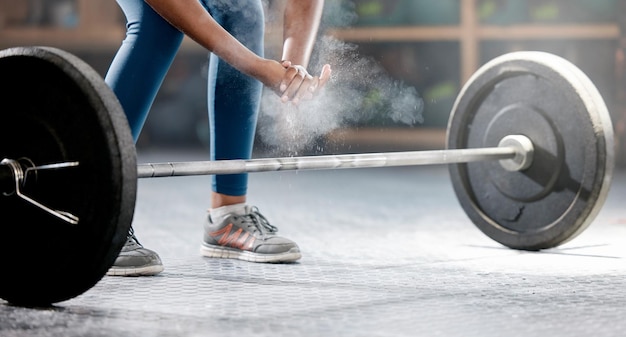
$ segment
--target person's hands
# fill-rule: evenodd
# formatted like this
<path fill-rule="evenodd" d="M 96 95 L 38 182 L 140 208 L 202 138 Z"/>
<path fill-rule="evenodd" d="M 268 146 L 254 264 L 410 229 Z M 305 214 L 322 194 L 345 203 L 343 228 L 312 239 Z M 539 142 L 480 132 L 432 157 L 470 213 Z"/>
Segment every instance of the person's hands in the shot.
<path fill-rule="evenodd" d="M 282 61 L 281 64 L 286 70 L 278 88 L 278 93 L 281 97 L 281 101 L 285 103 L 290 102 L 297 104 L 302 100 L 307 100 L 312 99 L 317 92 L 322 89 L 331 77 L 331 68 L 329 64 L 324 65 L 319 76 L 311 76 L 304 67 L 300 65 L 292 65 L 290 61 Z"/>
<path fill-rule="evenodd" d="M 267 59 L 262 59 L 251 75 L 259 80 L 266 86 L 271 89 L 280 97 L 282 102 L 291 102 L 296 104 L 303 100 L 312 99 L 326 84 L 330 80 L 331 74 L 331 69 L 330 65 L 324 65 L 319 76 L 313 76 L 308 73 L 304 67 L 297 65 L 293 65 L 288 61 L 279 62 Z"/>

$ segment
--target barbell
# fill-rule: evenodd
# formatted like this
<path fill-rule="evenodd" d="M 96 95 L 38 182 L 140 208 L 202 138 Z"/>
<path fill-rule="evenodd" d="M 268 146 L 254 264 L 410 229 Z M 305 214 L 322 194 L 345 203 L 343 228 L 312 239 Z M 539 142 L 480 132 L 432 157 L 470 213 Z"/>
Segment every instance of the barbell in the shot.
<path fill-rule="evenodd" d="M 70 53 L 50 47 L 17 47 L 0 51 L 0 117 L 3 121 L 0 134 L 0 210 L 5 217 L 0 238 L 0 255 L 4 275 L 0 280 L 0 298 L 19 305 L 48 305 L 78 296 L 92 287 L 104 276 L 123 246 L 133 217 L 138 178 L 246 173 L 287 170 L 330 169 L 447 164 L 456 196 L 470 219 L 487 236 L 512 249 L 537 250 L 555 247 L 570 240 L 587 228 L 601 208 L 608 193 L 614 165 L 613 132 L 610 116 L 599 92 L 585 74 L 569 61 L 545 52 L 514 52 L 497 57 L 480 68 L 463 87 L 454 104 L 448 125 L 446 150 L 442 150 L 234 160 L 137 164 L 135 149 L 124 113 L 116 97 L 102 79 L 89 65 Z"/>

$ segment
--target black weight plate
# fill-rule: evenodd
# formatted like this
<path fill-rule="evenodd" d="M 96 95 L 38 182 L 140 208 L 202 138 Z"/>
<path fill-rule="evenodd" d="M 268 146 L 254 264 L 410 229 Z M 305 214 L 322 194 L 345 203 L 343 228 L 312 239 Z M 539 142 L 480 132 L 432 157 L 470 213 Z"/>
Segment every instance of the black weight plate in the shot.
<path fill-rule="evenodd" d="M 16 197 L 0 195 L 0 213 L 4 218 L 0 231 L 0 262 L 3 274 L 0 280 L 0 298 L 19 305 L 46 305 L 70 299 L 88 290 L 102 278 L 117 256 L 125 240 L 133 216 L 136 193 L 136 162 L 134 146 L 125 116 L 115 96 L 101 78 L 91 67 L 71 54 L 57 49 L 40 47 L 19 47 L 0 51 L 0 158 L 28 158 L 36 165 L 76 161 L 80 162 L 79 167 L 38 171 L 36 182 L 27 179 L 24 194 L 51 208 L 69 212 L 79 217 L 78 225 L 71 225 Z"/>
<path fill-rule="evenodd" d="M 461 205 L 470 218 L 482 232 L 499 243 L 514 249 L 535 250 L 555 247 L 575 237 L 591 223 L 606 199 L 612 175 L 614 162 L 612 125 L 608 111 L 598 91 L 585 74 L 568 61 L 554 55 L 541 52 L 517 52 L 498 57 L 479 69 L 465 85 L 455 103 L 448 126 L 447 147 L 451 149 L 489 147 L 498 146 L 499 141 L 506 135 L 520 134 L 529 137 L 535 148 L 533 165 L 522 172 L 508 172 L 496 161 L 450 165 L 449 169 L 454 189 Z"/>

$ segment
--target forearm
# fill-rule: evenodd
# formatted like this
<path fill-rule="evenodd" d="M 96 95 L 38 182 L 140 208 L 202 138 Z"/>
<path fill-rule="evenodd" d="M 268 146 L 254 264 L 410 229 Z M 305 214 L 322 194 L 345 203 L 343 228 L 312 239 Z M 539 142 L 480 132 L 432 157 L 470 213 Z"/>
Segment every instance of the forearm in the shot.
<path fill-rule="evenodd" d="M 318 30 L 324 4 L 324 0 L 288 0 L 286 6 L 284 15 L 283 44 L 283 50 L 282 59 L 290 61 L 293 64 L 301 65 L 306 67 L 308 65 Z"/>
<path fill-rule="evenodd" d="M 166 20 L 175 27 L 205 48 L 218 56 L 223 60 L 242 72 L 260 80 L 266 84 L 270 79 L 260 72 L 265 67 L 258 65 L 266 60 L 252 52 L 239 42 L 214 20 L 211 16 L 201 5 L 197 0 L 145 0 L 150 6 Z"/>

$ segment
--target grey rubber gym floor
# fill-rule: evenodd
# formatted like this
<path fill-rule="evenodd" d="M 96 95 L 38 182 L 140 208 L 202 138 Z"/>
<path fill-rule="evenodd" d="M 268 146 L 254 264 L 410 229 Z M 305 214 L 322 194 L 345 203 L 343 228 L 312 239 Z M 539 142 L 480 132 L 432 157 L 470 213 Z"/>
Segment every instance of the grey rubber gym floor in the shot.
<path fill-rule="evenodd" d="M 159 252 L 167 269 L 159 276 L 138 278 L 106 277 L 83 295 L 48 308 L 18 308 L 0 301 L 0 336 L 429 336 L 623 336 L 626 332 L 626 233 L 626 173 L 616 171 L 608 200 L 594 223 L 578 237 L 559 248 L 538 252 L 524 252 L 504 248 L 481 233 L 468 219 L 454 196 L 445 165 L 401 168 L 259 173 L 251 175 L 249 198 L 285 236 L 297 241 L 304 255 L 299 263 L 278 265 L 201 258 L 198 250 L 203 235 L 201 225 L 208 203 L 209 177 L 140 179 L 134 226 L 142 244 Z M 24 249 L 30 249 L 27 238 L 15 238 L 24 240 Z M 42 251 L 42 263 L 55 263 L 46 259 Z"/>

